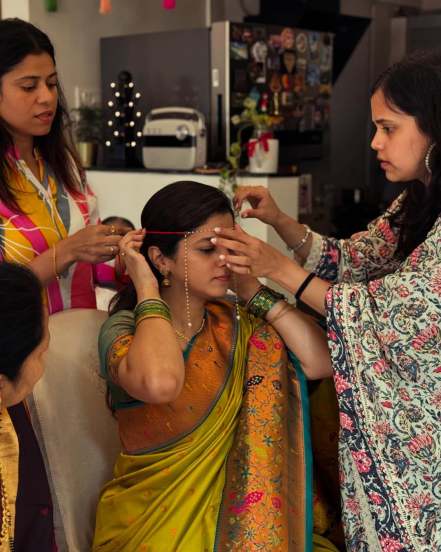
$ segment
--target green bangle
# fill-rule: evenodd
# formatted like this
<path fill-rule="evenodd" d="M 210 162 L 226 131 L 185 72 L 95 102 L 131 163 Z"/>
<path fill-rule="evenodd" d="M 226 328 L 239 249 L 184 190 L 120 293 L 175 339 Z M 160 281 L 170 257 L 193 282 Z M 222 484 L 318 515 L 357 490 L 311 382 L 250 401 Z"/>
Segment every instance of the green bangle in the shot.
<path fill-rule="evenodd" d="M 264 319 L 266 315 L 276 303 L 277 303 L 281 300 L 286 300 L 285 296 L 266 286 L 262 286 L 252 298 L 248 302 L 246 306 L 247 311 L 254 315 L 256 317 Z"/>
<path fill-rule="evenodd" d="M 171 322 L 169 317 L 160 313 L 156 313 L 152 312 L 154 313 L 147 313 L 141 316 L 137 317 L 135 322 L 136 328 L 143 321 L 147 319 L 156 318 L 158 318 L 166 320 L 167 322 Z"/>
<path fill-rule="evenodd" d="M 142 320 L 149 318 L 162 318 L 170 322 L 171 322 L 171 315 L 169 307 L 162 299 L 153 298 L 144 300 L 137 304 L 134 310 L 135 322 L 136 327 Z"/>

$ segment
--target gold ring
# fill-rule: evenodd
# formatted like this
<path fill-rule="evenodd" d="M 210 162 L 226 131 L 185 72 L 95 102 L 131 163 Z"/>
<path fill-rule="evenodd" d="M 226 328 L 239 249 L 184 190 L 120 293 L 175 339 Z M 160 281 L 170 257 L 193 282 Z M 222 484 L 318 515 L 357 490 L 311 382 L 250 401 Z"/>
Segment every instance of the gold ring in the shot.
<path fill-rule="evenodd" d="M 121 253 L 120 251 L 120 256 L 123 257 L 127 254 L 123 251 Z"/>
<path fill-rule="evenodd" d="M 114 225 L 111 225 L 110 233 L 112 234 L 112 235 L 116 233 L 116 229 Z"/>
<path fill-rule="evenodd" d="M 110 247 L 110 251 L 112 255 L 114 254 L 115 250 L 116 249 L 112 246 L 108 246 Z"/>

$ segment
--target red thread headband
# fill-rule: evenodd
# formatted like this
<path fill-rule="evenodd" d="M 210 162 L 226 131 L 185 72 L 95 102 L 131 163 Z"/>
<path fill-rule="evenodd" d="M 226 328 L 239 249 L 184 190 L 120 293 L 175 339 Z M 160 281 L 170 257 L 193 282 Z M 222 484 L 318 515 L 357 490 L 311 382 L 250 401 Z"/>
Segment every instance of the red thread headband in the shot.
<path fill-rule="evenodd" d="M 210 230 L 212 229 L 204 230 L 199 230 L 179 231 L 162 231 L 148 230 L 144 229 L 145 233 L 147 234 L 168 235 L 183 235 L 199 233 L 205 232 Z"/>
<path fill-rule="evenodd" d="M 148 234 L 170 235 L 183 235 L 192 233 L 195 231 L 157 231 L 145 230 L 145 233 Z"/>

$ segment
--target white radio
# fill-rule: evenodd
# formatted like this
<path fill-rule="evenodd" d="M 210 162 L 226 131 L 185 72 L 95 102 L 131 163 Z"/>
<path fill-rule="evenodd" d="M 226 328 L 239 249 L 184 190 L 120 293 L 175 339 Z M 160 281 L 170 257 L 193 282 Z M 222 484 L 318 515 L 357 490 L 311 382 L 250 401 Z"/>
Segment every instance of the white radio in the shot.
<path fill-rule="evenodd" d="M 206 163 L 206 153 L 207 149 L 205 120 L 204 115 L 195 109 L 182 107 L 166 107 L 151 110 L 146 118 L 143 130 L 143 165 L 149 169 L 184 170 L 191 170 Z"/>

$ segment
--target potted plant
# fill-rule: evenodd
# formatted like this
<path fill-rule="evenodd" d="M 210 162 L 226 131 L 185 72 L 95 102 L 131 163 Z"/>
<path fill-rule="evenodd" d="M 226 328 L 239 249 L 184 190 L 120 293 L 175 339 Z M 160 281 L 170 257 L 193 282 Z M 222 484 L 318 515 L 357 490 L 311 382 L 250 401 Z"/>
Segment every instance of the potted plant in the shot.
<path fill-rule="evenodd" d="M 272 131 L 272 126 L 278 119 L 271 116 L 266 113 L 258 111 L 256 100 L 248 96 L 243 103 L 244 109 L 240 115 L 236 115 L 232 117 L 232 123 L 238 127 L 237 139 L 240 147 L 242 131 L 248 128 L 252 128 L 253 132 L 252 136 L 248 141 L 246 145 L 249 163 L 248 170 L 255 173 L 276 173 L 278 168 L 278 140 L 274 139 Z"/>
<path fill-rule="evenodd" d="M 241 149 L 239 142 L 235 142 L 231 144 L 229 153 L 227 157 L 227 164 L 222 167 L 220 171 L 220 182 L 219 189 L 232 199 L 237 189 L 237 175 L 239 168 Z"/>
<path fill-rule="evenodd" d="M 255 173 L 276 173 L 278 169 L 278 140 L 273 138 L 272 127 L 280 119 L 258 111 L 256 99 L 247 96 L 243 103 L 244 110 L 239 114 L 232 117 L 231 122 L 238 127 L 236 141 L 231 143 L 227 158 L 227 165 L 220 170 L 220 187 L 228 196 L 233 196 L 237 187 L 237 178 L 242 150 L 245 145 L 249 163 L 248 170 Z M 247 129 L 252 129 L 252 136 L 244 145 L 242 142 L 242 132 Z"/>
<path fill-rule="evenodd" d="M 81 160 L 84 167 L 88 168 L 94 165 L 96 160 L 98 145 L 102 140 L 102 131 L 103 115 L 102 110 L 98 107 L 90 105 L 82 105 L 72 111 L 73 117 L 73 125 L 77 148 Z"/>

